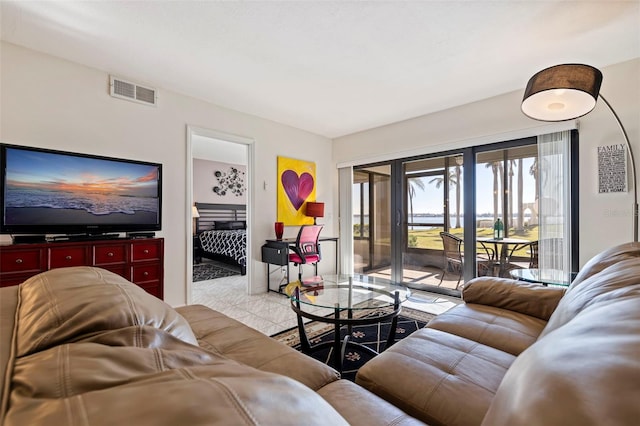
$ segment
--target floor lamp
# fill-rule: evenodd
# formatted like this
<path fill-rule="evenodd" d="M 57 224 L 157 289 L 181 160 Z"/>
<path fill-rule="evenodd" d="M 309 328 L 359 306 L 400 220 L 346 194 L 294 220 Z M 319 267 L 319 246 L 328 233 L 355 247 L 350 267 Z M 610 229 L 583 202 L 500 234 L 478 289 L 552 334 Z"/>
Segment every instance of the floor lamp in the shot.
<path fill-rule="evenodd" d="M 636 168 L 633 153 L 627 133 L 617 114 L 609 103 L 599 92 L 603 77 L 601 72 L 592 66 L 581 64 L 563 64 L 550 67 L 536 73 L 529 81 L 526 88 L 521 106 L 523 113 L 531 118 L 542 121 L 562 121 L 574 119 L 587 114 L 595 107 L 598 96 L 602 99 L 614 116 L 623 134 L 628 149 L 631 165 L 634 196 L 633 213 L 633 241 L 638 243 L 638 192 L 636 182 Z"/>

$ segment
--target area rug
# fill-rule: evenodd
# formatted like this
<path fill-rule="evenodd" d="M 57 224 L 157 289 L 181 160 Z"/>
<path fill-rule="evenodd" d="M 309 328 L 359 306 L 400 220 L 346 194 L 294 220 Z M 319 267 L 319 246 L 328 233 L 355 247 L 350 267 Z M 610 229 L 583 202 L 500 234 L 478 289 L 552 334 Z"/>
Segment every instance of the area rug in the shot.
<path fill-rule="evenodd" d="M 240 275 L 239 271 L 233 270 L 232 267 L 226 267 L 218 263 L 204 262 L 202 263 L 193 265 L 193 282 L 196 282 L 214 279 L 232 276 L 236 275 Z"/>
<path fill-rule="evenodd" d="M 378 324 L 353 326 L 350 341 L 366 345 L 377 352 L 383 351 L 386 345 L 386 341 L 391 325 L 391 320 Z M 395 343 L 414 332 L 424 327 L 435 315 L 404 307 L 398 319 Z M 343 361 L 343 368 L 342 377 L 349 380 L 354 381 L 358 369 L 374 356 L 369 353 L 352 346 L 348 346 Z M 304 324 L 307 335 L 312 346 L 326 342 L 332 342 L 334 338 L 334 332 L 333 325 L 314 321 Z M 300 351 L 299 330 L 295 327 L 276 334 L 271 337 Z M 333 362 L 333 348 L 331 347 L 314 351 L 311 356 L 316 359 L 331 366 Z M 347 331 L 347 327 L 343 326 L 341 330 L 341 338 L 343 341 Z"/>

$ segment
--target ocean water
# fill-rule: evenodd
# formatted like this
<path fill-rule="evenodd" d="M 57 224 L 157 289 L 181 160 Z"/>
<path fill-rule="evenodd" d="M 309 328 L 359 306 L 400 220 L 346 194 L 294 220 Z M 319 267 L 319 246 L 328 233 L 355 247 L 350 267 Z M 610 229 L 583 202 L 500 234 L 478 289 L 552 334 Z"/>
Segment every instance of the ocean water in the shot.
<path fill-rule="evenodd" d="M 119 213 L 133 215 L 137 211 L 158 212 L 158 198 L 124 196 L 112 194 L 94 194 L 90 193 L 82 194 L 67 192 L 28 190 L 19 190 L 13 189 L 6 192 L 6 206 L 10 208 L 21 208 L 26 207 L 83 210 L 94 215 L 107 215 L 113 213 Z"/>
<path fill-rule="evenodd" d="M 444 216 L 429 215 L 416 213 L 408 219 L 415 224 L 421 224 L 427 226 L 432 226 L 444 223 Z M 493 221 L 493 214 L 481 214 L 476 216 L 476 220 L 488 220 Z M 360 224 L 360 215 L 354 213 L 353 218 L 353 224 Z M 450 214 L 450 224 L 456 225 L 456 214 Z M 364 223 L 365 225 L 369 224 L 369 215 L 364 215 Z M 531 217 L 528 213 L 524 215 L 524 221 L 529 221 Z M 513 214 L 512 224 L 517 220 L 517 214 Z M 460 214 L 460 222 L 462 223 L 464 219 L 464 215 Z"/>

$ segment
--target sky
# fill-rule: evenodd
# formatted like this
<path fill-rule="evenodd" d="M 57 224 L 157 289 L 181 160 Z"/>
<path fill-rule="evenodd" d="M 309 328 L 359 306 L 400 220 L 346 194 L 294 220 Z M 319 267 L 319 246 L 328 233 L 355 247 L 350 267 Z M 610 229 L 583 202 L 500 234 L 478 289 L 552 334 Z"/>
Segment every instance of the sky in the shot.
<path fill-rule="evenodd" d="M 8 148 L 6 161 L 7 167 L 7 184 L 8 188 L 38 189 L 42 190 L 112 194 L 134 196 L 157 196 L 158 168 L 152 165 L 139 164 L 122 161 L 98 159 L 71 155 Z"/>
<path fill-rule="evenodd" d="M 429 183 L 434 177 L 423 178 L 425 189 L 416 188 L 416 194 L 413 200 L 413 209 L 414 213 L 442 213 L 443 192 L 443 188 L 437 189 L 435 183 Z M 476 198 L 477 214 L 493 213 L 493 173 L 491 168 L 487 168 L 481 163 L 476 169 L 476 185 L 477 189 Z M 525 158 L 523 161 L 523 203 L 533 203 L 535 200 L 535 180 L 529 173 L 529 169 L 533 162 L 533 158 Z M 455 213 L 455 185 L 450 190 L 450 209 L 451 213 Z M 354 193 L 353 205 L 355 214 L 357 214 L 359 209 L 358 194 Z M 517 191 L 517 170 L 514 169 L 513 184 Z M 517 195 L 514 193 L 514 202 L 517 202 Z M 463 203 L 463 197 L 460 202 Z"/>

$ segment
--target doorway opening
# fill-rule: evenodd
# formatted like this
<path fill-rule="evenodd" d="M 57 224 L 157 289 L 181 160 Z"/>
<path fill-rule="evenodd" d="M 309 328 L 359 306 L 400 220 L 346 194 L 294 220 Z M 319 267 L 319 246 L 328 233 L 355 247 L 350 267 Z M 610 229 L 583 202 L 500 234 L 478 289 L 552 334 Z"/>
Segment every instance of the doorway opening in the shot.
<path fill-rule="evenodd" d="M 253 140 L 212 130 L 192 127 L 188 127 L 187 132 L 187 241 L 187 303 L 194 303 L 194 291 L 204 283 L 215 283 L 216 287 L 224 286 L 225 280 L 237 288 L 240 280 L 247 294 L 251 293 L 251 267 L 249 252 L 252 220 L 251 207 L 252 196 L 251 185 Z"/>

